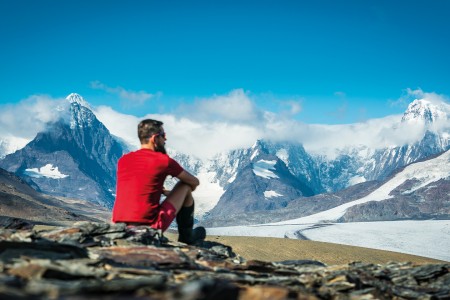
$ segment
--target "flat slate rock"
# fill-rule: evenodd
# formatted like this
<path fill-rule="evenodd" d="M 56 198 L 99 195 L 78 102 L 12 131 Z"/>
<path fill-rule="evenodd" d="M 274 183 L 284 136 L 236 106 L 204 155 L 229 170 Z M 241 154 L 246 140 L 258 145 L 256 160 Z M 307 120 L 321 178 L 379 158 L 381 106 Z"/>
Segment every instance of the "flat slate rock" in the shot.
<path fill-rule="evenodd" d="M 294 260 L 278 262 L 248 261 L 232 251 L 232 247 L 208 241 L 196 246 L 170 241 L 158 231 L 145 226 L 128 227 L 123 224 L 80 222 L 70 226 L 47 231 L 35 231 L 30 227 L 0 229 L 0 299 L 195 299 L 429 299 L 450 299 L 450 264 L 435 264 L 417 265 L 407 262 L 395 262 L 379 265 L 356 262 L 344 265 L 328 266 L 318 261 L 308 260 Z"/>

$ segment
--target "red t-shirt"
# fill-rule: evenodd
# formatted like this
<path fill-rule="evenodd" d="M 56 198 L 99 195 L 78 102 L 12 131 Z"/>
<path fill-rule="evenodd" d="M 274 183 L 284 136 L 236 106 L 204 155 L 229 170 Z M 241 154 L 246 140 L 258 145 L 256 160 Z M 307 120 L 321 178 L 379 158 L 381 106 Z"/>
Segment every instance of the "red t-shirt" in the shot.
<path fill-rule="evenodd" d="M 116 196 L 112 216 L 112 222 L 131 222 L 152 224 L 156 219 L 164 182 L 168 175 L 176 177 L 184 170 L 178 163 L 167 155 L 147 149 L 141 149 L 124 155 L 118 160 L 117 175 Z"/>

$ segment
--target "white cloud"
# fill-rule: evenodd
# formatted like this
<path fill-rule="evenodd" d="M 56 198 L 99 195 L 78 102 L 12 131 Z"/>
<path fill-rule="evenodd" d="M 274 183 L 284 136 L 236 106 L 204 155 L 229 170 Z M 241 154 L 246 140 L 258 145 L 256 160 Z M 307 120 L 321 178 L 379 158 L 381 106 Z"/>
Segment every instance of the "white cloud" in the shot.
<path fill-rule="evenodd" d="M 289 103 L 288 103 L 291 107 L 290 113 L 293 115 L 295 115 L 301 112 L 302 110 L 302 106 L 300 102 L 294 101 L 289 101 Z"/>
<path fill-rule="evenodd" d="M 448 103 L 449 99 L 450 100 L 447 96 L 439 94 L 432 92 L 425 92 L 420 89 L 416 90 L 407 89 L 407 91 L 417 99 L 424 99 L 429 101 L 436 105 L 439 105 L 443 103 Z"/>
<path fill-rule="evenodd" d="M 202 158 L 209 157 L 219 152 L 244 147 L 249 147 L 261 134 L 260 129 L 252 125 L 224 122 L 216 122 L 212 123 L 205 121 L 199 121 L 186 118 L 177 118 L 173 116 L 161 116 L 161 120 L 165 123 L 165 128 L 168 133 L 168 145 L 177 150 L 195 155 Z"/>
<path fill-rule="evenodd" d="M 46 95 L 33 95 L 17 104 L 11 105 L 2 105 L 0 112 L 0 137 L 8 137 L 25 140 L 30 140 L 34 138 L 37 133 L 45 129 L 45 127 L 48 122 L 55 121 L 61 117 L 63 117 L 64 105 L 68 105 L 68 102 L 64 99 L 56 99 Z"/>
<path fill-rule="evenodd" d="M 407 141 L 405 132 L 399 130 L 391 133 L 392 126 L 400 121 L 401 116 L 394 116 L 351 125 L 309 125 L 266 111 L 261 119 L 254 123 L 242 124 L 236 122 L 224 121 L 211 122 L 194 118 L 188 115 L 181 117 L 173 115 L 158 115 L 152 114 L 139 118 L 133 116 L 121 114 L 108 107 L 101 107 L 96 110 L 96 115 L 110 130 L 113 134 L 122 137 L 129 143 L 139 147 L 139 142 L 137 136 L 137 125 L 143 118 L 150 118 L 163 121 L 167 136 L 167 145 L 175 150 L 197 156 L 201 158 L 208 158 L 220 152 L 240 148 L 250 147 L 259 138 L 277 141 L 289 141 L 300 142 L 310 151 L 330 155 L 334 155 L 335 148 L 343 148 L 350 145 L 367 145 L 373 148 L 377 148 L 386 145 L 392 145 L 400 138 Z"/>
<path fill-rule="evenodd" d="M 123 139 L 129 144 L 135 148 L 139 148 L 140 143 L 137 137 L 137 126 L 140 121 L 139 118 L 134 116 L 120 113 L 107 106 L 100 106 L 93 109 L 96 116 L 108 129 L 110 133 Z"/>
<path fill-rule="evenodd" d="M 108 93 L 118 95 L 122 100 L 126 100 L 125 105 L 138 106 L 142 105 L 149 100 L 155 97 L 157 95 L 148 93 L 144 91 L 135 91 L 127 90 L 119 86 L 114 88 L 108 86 L 104 84 L 99 81 L 92 81 L 91 84 L 91 88 L 96 89 L 104 90 Z"/>
<path fill-rule="evenodd" d="M 390 102 L 390 106 L 396 106 L 405 108 L 412 102 L 417 99 L 424 99 L 429 101 L 435 104 L 440 104 L 443 102 L 447 102 L 450 100 L 447 96 L 438 94 L 433 92 L 424 92 L 422 89 L 418 88 L 414 90 L 410 88 L 406 88 L 408 89 L 403 90 L 402 96 L 398 99 Z"/>
<path fill-rule="evenodd" d="M 189 116 L 198 120 L 202 120 L 212 122 L 220 122 L 251 123 L 258 122 L 261 118 L 262 114 L 250 97 L 248 93 L 241 89 L 236 89 L 225 95 L 216 95 L 210 98 L 200 99 L 191 105 L 184 105 L 180 108 L 179 112 L 184 115 L 186 115 L 188 111 Z"/>
<path fill-rule="evenodd" d="M 108 107 L 99 107 L 95 112 L 100 121 L 109 129 L 111 133 L 122 138 L 137 148 L 139 147 L 139 141 L 137 135 L 137 126 L 140 121 L 147 118 L 159 120 L 164 122 L 164 127 L 167 134 L 167 146 L 173 149 L 202 158 L 210 157 L 220 152 L 243 147 L 247 147 L 257 139 L 261 134 L 260 130 L 253 126 L 223 122 L 211 122 L 192 119 L 185 117 L 178 117 L 174 115 L 167 115 L 150 114 L 141 118 L 119 113 Z"/>
<path fill-rule="evenodd" d="M 203 98 L 189 105 L 185 104 L 179 107 L 176 114 L 150 114 L 140 118 L 119 113 L 108 107 L 99 107 L 95 110 L 97 116 L 113 134 L 121 137 L 129 143 L 139 147 L 139 142 L 137 136 L 137 125 L 142 119 L 147 118 L 162 120 L 167 134 L 167 146 L 181 152 L 190 154 L 202 158 L 207 158 L 221 152 L 239 148 L 250 147 L 256 139 L 265 138 L 270 139 L 274 137 L 288 139 L 292 138 L 289 134 L 291 127 L 299 124 L 291 120 L 291 115 L 297 113 L 301 110 L 300 101 L 286 101 L 282 103 L 290 106 L 290 114 L 280 113 L 280 115 L 260 110 L 248 94 L 241 89 L 236 89 L 225 95 L 216 95 L 210 98 Z"/>
<path fill-rule="evenodd" d="M 283 110 L 279 113 L 281 114 L 285 116 L 283 117 L 292 117 L 300 113 L 301 112 L 303 107 L 302 106 L 303 99 L 301 100 L 293 100 L 279 101 L 280 106 L 285 107 L 287 107 L 287 110 Z"/>

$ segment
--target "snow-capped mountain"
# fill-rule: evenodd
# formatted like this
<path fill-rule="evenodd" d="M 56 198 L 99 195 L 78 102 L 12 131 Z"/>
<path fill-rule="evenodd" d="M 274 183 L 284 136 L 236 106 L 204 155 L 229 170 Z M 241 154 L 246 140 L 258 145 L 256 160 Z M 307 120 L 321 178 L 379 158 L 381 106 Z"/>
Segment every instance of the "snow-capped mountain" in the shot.
<path fill-rule="evenodd" d="M 422 99 L 413 101 L 395 126 L 399 127 L 404 126 L 423 134 L 418 140 L 400 145 L 373 148 L 363 145 L 346 147 L 338 150 L 338 155 L 330 157 L 316 153 L 308 153 L 300 142 L 277 142 L 266 140 L 258 140 L 252 147 L 220 153 L 208 160 L 201 160 L 178 151 L 169 150 L 169 154 L 189 171 L 201 179 L 201 184 L 195 193 L 196 201 L 196 210 L 201 215 L 220 215 L 233 212 L 237 214 L 245 212 L 271 210 L 288 207 L 304 200 L 306 196 L 323 194 L 330 195 L 353 186 L 363 189 L 374 181 L 383 181 L 397 170 L 409 164 L 437 155 L 450 148 L 450 130 L 446 126 L 450 112 L 449 105 L 445 103 L 436 103 Z M 48 193 L 85 198 L 111 207 L 114 198 L 116 161 L 128 147 L 123 141 L 111 135 L 102 123 L 98 121 L 89 104 L 79 94 L 72 94 L 67 97 L 67 104 L 54 109 L 67 111 L 59 121 L 49 124 L 47 130 L 41 132 L 26 147 L 0 160 L 0 165 L 24 178 L 37 188 Z M 330 197 L 326 202 L 333 205 Z M 365 182 L 369 184 L 358 185 Z M 341 203 L 342 199 L 335 203 Z"/>
<path fill-rule="evenodd" d="M 366 146 L 350 147 L 340 150 L 340 154 L 332 159 L 319 155 L 312 155 L 309 161 L 314 161 L 308 165 L 317 170 L 312 174 L 317 174 L 320 185 L 328 192 L 332 192 L 340 190 L 357 183 L 374 180 L 383 180 L 396 170 L 414 162 L 426 159 L 450 149 L 450 129 L 437 124 L 436 122 L 448 122 L 450 114 L 450 106 L 444 103 L 434 104 L 425 100 L 416 100 L 409 105 L 398 126 L 409 126 L 413 123 L 424 123 L 419 127 L 424 133 L 419 140 L 408 144 L 372 149 Z M 288 167 L 293 170 L 296 163 L 289 163 L 296 160 L 295 153 L 286 158 Z M 300 174 L 310 167 L 298 170 Z M 305 153 L 301 153 L 299 157 L 304 157 Z M 417 130 L 416 126 L 410 130 Z M 310 176 L 311 173 L 304 176 Z"/>
<path fill-rule="evenodd" d="M 345 220 L 348 209 L 360 205 L 365 205 L 370 202 L 377 201 L 377 202 L 392 199 L 397 195 L 410 195 L 421 189 L 427 187 L 429 190 L 441 180 L 450 180 L 450 150 L 435 158 L 422 162 L 418 162 L 410 165 L 387 181 L 373 192 L 366 196 L 361 198 L 341 205 L 331 209 L 296 220 L 302 222 L 342 221 Z M 450 211 L 450 197 L 447 195 L 445 200 L 447 208 L 447 215 Z"/>
<path fill-rule="evenodd" d="M 307 223 L 324 222 L 343 222 L 376 221 L 415 219 L 428 219 L 432 218 L 443 219 L 450 219 L 450 150 L 437 157 L 411 164 L 389 178 L 380 183 L 372 182 L 363 183 L 346 189 L 334 194 L 324 194 L 305 199 L 299 199 L 290 203 L 286 209 L 279 212 L 294 220 L 287 221 Z M 291 218 L 296 214 L 302 218 Z M 278 212 L 272 212 L 275 219 Z M 266 221 L 271 219 L 265 214 Z"/>
<path fill-rule="evenodd" d="M 403 122 L 422 122 L 428 124 L 436 123 L 442 120 L 446 121 L 450 113 L 450 105 L 442 102 L 436 103 L 432 103 L 431 101 L 423 99 L 416 99 L 409 105 L 401 120 Z"/>
<path fill-rule="evenodd" d="M 0 163 L 1 167 L 20 176 L 38 190 L 48 194 L 85 199 L 111 208 L 114 200 L 116 163 L 125 150 L 120 143 L 111 136 L 108 130 L 96 117 L 90 109 L 86 101 L 79 94 L 71 94 L 67 97 L 68 105 L 55 109 L 66 111 L 62 118 L 55 122 L 49 124 L 46 130 L 37 134 L 35 138 L 23 148 L 5 157 Z"/>
<path fill-rule="evenodd" d="M 80 95 L 76 93 L 70 93 L 66 98 L 70 104 L 77 104 L 81 107 L 87 108 L 88 110 L 92 111 L 92 108 L 88 102 Z M 90 118 L 89 116 L 88 119 Z"/>
<path fill-rule="evenodd" d="M 249 154 L 242 159 L 241 166 L 232 177 L 227 180 L 228 185 L 220 200 L 211 212 L 210 217 L 223 215 L 227 215 L 239 213 L 266 210 L 273 210 L 279 208 L 286 207 L 291 200 L 298 198 L 312 196 L 314 192 L 307 183 L 301 180 L 290 172 L 283 161 L 275 155 L 268 153 L 263 142 L 257 141 L 250 150 L 241 152 Z M 240 162 L 235 162 L 238 166 Z"/>
<path fill-rule="evenodd" d="M 324 155 L 312 154 L 307 153 L 301 144 L 286 142 L 276 143 L 268 141 L 260 140 L 251 148 L 231 151 L 227 154 L 217 155 L 213 161 L 209 163 L 209 171 L 216 174 L 215 179 L 224 188 L 224 192 L 211 214 L 218 220 L 220 215 L 233 213 L 237 216 L 241 213 L 253 211 L 262 211 L 286 206 L 295 199 L 295 193 L 289 193 L 285 199 L 277 195 L 285 195 L 286 191 L 279 186 L 273 185 L 273 189 L 268 189 L 267 185 L 262 185 L 255 182 L 255 172 L 250 172 L 256 168 L 263 169 L 260 175 L 266 174 L 268 182 L 280 181 L 273 174 L 273 167 L 281 162 L 287 167 L 286 172 L 300 182 L 315 194 L 338 192 L 359 183 L 374 181 L 383 181 L 397 170 L 411 163 L 423 160 L 434 156 L 450 148 L 449 130 L 436 130 L 436 122 L 447 121 L 449 113 L 448 105 L 444 103 L 437 105 L 429 101 L 416 100 L 410 104 L 398 126 L 407 126 L 412 123 L 422 123 L 423 135 L 419 141 L 409 144 L 375 149 L 371 149 L 366 146 L 354 147 L 348 147 L 340 150 L 340 154 L 331 159 Z M 258 157 L 261 153 L 272 158 L 263 160 L 262 158 L 258 166 Z M 272 203 L 275 199 L 279 200 L 280 204 Z M 286 179 L 282 178 L 282 182 L 287 183 Z M 272 201 L 267 200 L 269 194 Z M 305 208 L 309 205 L 304 203 Z M 301 197 L 309 194 L 302 194 Z"/>

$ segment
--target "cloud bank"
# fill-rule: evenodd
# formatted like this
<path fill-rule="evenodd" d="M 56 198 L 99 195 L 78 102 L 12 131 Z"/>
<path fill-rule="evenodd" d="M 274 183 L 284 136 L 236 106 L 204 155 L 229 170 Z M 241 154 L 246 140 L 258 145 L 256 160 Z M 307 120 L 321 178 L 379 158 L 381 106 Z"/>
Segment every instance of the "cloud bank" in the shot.
<path fill-rule="evenodd" d="M 29 140 L 34 138 L 37 133 L 45 129 L 47 123 L 56 120 L 61 117 L 64 110 L 64 107 L 68 105 L 67 100 L 60 98 L 56 99 L 46 95 L 33 95 L 28 98 L 23 100 L 17 104 L 13 104 L 1 105 L 0 116 L 0 137 L 9 136 L 17 137 Z"/>
<path fill-rule="evenodd" d="M 16 104 L 12 104 L 0 105 L 0 157 L 13 152 L 22 148 L 36 136 L 38 132 L 44 131 L 48 123 L 63 117 L 64 108 L 69 104 L 66 99 L 56 99 L 46 95 L 34 95 L 23 100 Z"/>
<path fill-rule="evenodd" d="M 401 122 L 402 115 L 394 115 L 353 124 L 343 125 L 331 125 L 307 124 L 297 121 L 284 112 L 276 113 L 261 110 L 247 93 L 242 90 L 235 90 L 225 95 L 215 96 L 208 99 L 201 99 L 190 105 L 183 105 L 178 113 L 170 115 L 148 115 L 144 118 L 159 119 L 165 123 L 165 128 L 168 133 L 168 146 L 176 150 L 203 158 L 210 157 L 220 152 L 238 148 L 250 147 L 258 139 L 266 139 L 276 141 L 288 141 L 301 143 L 309 151 L 313 153 L 334 156 L 337 149 L 342 149 L 348 147 L 366 146 L 372 149 L 398 146 L 415 142 L 423 137 L 426 129 L 423 124 L 405 124 Z M 115 134 L 124 137 L 127 131 L 126 140 L 134 143 L 138 147 L 135 129 L 140 119 L 117 113 L 106 107 L 101 107 L 96 112 L 100 120 Z M 448 99 L 444 96 L 433 93 L 425 93 L 420 90 L 407 90 L 407 96 L 429 100 L 436 104 L 446 103 Z M 292 113 L 297 113 L 301 110 L 301 106 L 292 105 Z M 449 127 L 448 120 L 438 128 L 433 129 L 437 130 Z M 117 119 L 124 120 L 118 124 Z"/>
<path fill-rule="evenodd" d="M 137 124 L 144 118 L 158 119 L 164 122 L 167 135 L 167 145 L 172 149 L 206 159 L 218 153 L 234 149 L 250 147 L 257 139 L 265 139 L 275 141 L 287 141 L 301 143 L 311 153 L 334 156 L 336 149 L 359 146 L 366 146 L 372 149 L 402 145 L 414 142 L 422 138 L 426 128 L 423 124 L 401 123 L 402 115 L 393 115 L 377 119 L 371 119 L 364 122 L 342 125 L 305 124 L 294 119 L 291 115 L 301 113 L 301 102 L 285 102 L 287 109 L 276 113 L 262 110 L 248 92 L 238 89 L 223 95 L 215 95 L 209 98 L 202 98 L 190 104 L 184 104 L 172 114 L 149 114 L 143 117 L 138 117 L 118 112 L 107 106 L 94 107 L 95 114 L 113 134 L 123 139 L 135 148 L 140 147 L 137 135 Z M 30 140 L 41 130 L 45 129 L 45 123 L 58 118 L 60 113 L 56 108 L 64 99 L 53 99 L 48 96 L 33 96 L 17 104 L 2 107 L 0 115 L 0 139 L 7 135 Z M 424 99 L 440 106 L 450 107 L 446 96 L 415 90 L 406 90 L 406 94 L 398 102 L 414 99 Z M 434 126 L 433 130 L 448 130 L 450 121 L 446 120 Z"/>
<path fill-rule="evenodd" d="M 262 121 L 262 113 L 255 104 L 253 100 L 249 97 L 249 93 L 244 92 L 242 89 L 236 89 L 225 95 L 214 96 L 210 98 L 202 99 L 197 100 L 194 104 L 188 105 L 182 105 L 178 111 L 184 115 L 188 115 L 191 119 L 217 123 L 223 122 L 239 124 L 254 124 Z"/>

